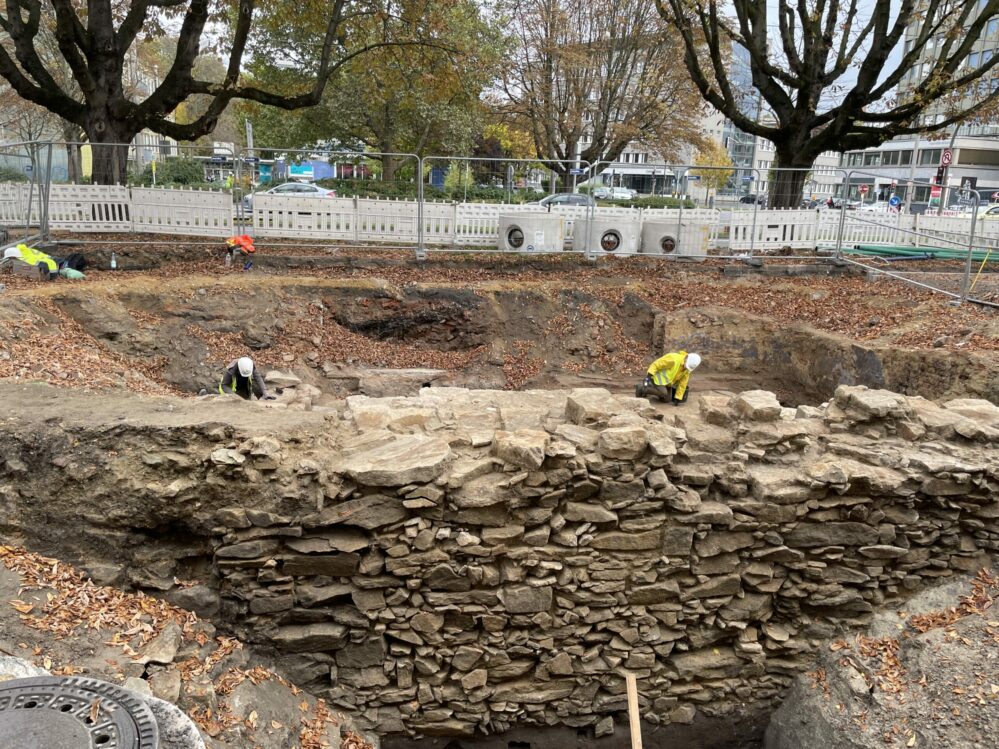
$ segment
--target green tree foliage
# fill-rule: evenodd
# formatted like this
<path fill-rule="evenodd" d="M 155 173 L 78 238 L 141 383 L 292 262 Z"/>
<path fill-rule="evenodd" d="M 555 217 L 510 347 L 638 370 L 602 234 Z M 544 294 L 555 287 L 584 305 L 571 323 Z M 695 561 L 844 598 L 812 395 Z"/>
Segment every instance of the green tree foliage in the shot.
<path fill-rule="evenodd" d="M 156 163 L 156 185 L 161 186 L 186 186 L 201 185 L 205 183 L 204 164 L 196 159 L 184 158 L 169 158 Z M 138 178 L 139 183 L 147 186 L 153 184 L 153 169 L 152 164 L 147 164 Z"/>
<path fill-rule="evenodd" d="M 481 124 L 480 96 L 495 76 L 502 57 L 502 35 L 482 17 L 478 5 L 470 0 L 425 0 L 422 13 L 433 21 L 436 44 L 419 46 L 408 43 L 397 25 L 372 18 L 355 30 L 369 45 L 380 45 L 378 49 L 344 66 L 332 78 L 319 107 L 292 113 L 257 105 L 246 105 L 243 113 L 252 120 L 256 140 L 271 147 L 308 148 L 324 143 L 343 148 L 360 147 L 378 153 L 469 153 Z M 261 59 L 252 67 L 256 78 L 271 87 L 295 89 L 302 73 L 279 58 Z M 383 157 L 383 179 L 393 180 L 401 160 Z"/>
<path fill-rule="evenodd" d="M 697 169 L 691 170 L 691 174 L 700 177 L 701 186 L 709 190 L 716 190 L 726 186 L 734 173 L 733 163 L 727 150 L 717 141 L 711 140 L 704 143 L 695 156 L 694 163 L 704 167 L 722 167 L 709 169 Z"/>
<path fill-rule="evenodd" d="M 55 113 L 83 130 L 94 149 L 94 182 L 123 183 L 127 167 L 127 145 L 145 128 L 179 140 L 193 140 L 212 132 L 229 103 L 241 99 L 293 111 L 319 103 L 328 81 L 348 65 L 358 65 L 366 54 L 394 45 L 434 44 L 439 17 L 428 11 L 428 0 L 265 0 L 130 0 L 129 4 L 116 0 L 7 0 L 0 10 L 0 75 L 22 98 Z M 136 53 L 145 38 L 161 36 L 167 26 L 176 29 L 177 43 L 167 64 L 151 82 L 134 75 Z M 269 88 L 247 76 L 245 66 L 249 60 L 268 60 L 292 66 L 297 74 L 295 87 Z M 215 38 L 225 69 L 220 79 L 196 70 L 198 60 Z M 53 27 L 60 60 L 50 64 L 40 55 L 38 41 L 47 26 Z M 177 108 L 198 95 L 208 99 L 190 121 L 179 121 L 174 115 Z M 59 81 L 56 68 L 66 67 L 73 75 L 70 83 Z M 372 34 L 372 26 L 392 30 L 383 37 Z"/>

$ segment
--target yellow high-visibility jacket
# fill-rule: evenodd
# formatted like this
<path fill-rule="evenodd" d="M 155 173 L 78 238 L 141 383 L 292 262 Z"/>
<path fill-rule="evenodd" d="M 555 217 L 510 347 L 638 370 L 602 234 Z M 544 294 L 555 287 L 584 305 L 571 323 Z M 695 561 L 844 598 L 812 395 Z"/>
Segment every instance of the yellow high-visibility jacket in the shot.
<path fill-rule="evenodd" d="M 19 244 L 17 247 L 21 254 L 21 258 L 24 262 L 34 266 L 40 262 L 44 262 L 51 272 L 57 271 L 57 263 L 49 256 L 45 253 L 30 247 L 24 244 Z"/>
<path fill-rule="evenodd" d="M 686 351 L 668 353 L 651 363 L 647 372 L 655 384 L 661 386 L 670 386 L 674 388 L 674 398 L 678 400 L 682 399 L 686 390 L 689 380 L 690 372 L 683 367 L 687 355 Z"/>

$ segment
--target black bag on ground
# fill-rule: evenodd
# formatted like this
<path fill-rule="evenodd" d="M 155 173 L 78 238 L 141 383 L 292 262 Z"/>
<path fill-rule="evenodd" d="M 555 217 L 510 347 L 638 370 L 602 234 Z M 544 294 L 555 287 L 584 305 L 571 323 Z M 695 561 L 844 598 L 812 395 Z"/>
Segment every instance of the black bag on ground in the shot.
<path fill-rule="evenodd" d="M 82 272 L 86 267 L 87 261 L 83 254 L 79 253 L 72 253 L 65 258 L 62 264 L 63 267 L 65 267 Z"/>

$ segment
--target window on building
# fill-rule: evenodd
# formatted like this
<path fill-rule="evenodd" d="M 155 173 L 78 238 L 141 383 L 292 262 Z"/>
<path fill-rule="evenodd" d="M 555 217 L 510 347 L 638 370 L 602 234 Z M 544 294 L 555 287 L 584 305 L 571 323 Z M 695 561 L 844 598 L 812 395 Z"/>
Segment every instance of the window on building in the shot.
<path fill-rule="evenodd" d="M 898 164 L 898 157 L 899 155 L 897 151 L 890 151 L 884 153 L 882 157 L 882 164 L 887 165 L 894 165 Z"/>
<path fill-rule="evenodd" d="M 863 163 L 864 166 L 875 166 L 880 165 L 881 161 L 881 154 L 877 152 L 872 153 L 865 153 Z"/>
<path fill-rule="evenodd" d="M 995 36 L 999 30 L 999 19 L 990 19 L 987 24 L 986 29 L 986 34 L 989 36 Z"/>
<path fill-rule="evenodd" d="M 968 67 L 973 68 L 978 68 L 981 57 L 980 53 L 976 52 L 970 54 L 967 58 L 966 63 Z"/>
<path fill-rule="evenodd" d="M 926 186 L 916 186 L 913 195 L 914 202 L 926 202 L 929 200 L 930 192 L 930 187 Z"/>
<path fill-rule="evenodd" d="M 926 149 L 920 150 L 918 165 L 935 165 L 939 162 L 942 151 L 942 149 Z"/>
<path fill-rule="evenodd" d="M 899 165 L 910 165 L 912 162 L 912 151 L 903 151 L 899 153 Z"/>

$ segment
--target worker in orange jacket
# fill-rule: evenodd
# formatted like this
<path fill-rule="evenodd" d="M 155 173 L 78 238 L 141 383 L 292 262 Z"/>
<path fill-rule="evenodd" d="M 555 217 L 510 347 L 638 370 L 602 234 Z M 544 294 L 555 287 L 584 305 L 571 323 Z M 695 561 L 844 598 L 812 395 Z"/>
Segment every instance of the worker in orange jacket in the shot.
<path fill-rule="evenodd" d="M 243 270 L 249 270 L 252 266 L 252 256 L 255 252 L 255 248 L 253 242 L 253 238 L 248 235 L 239 235 L 230 237 L 226 241 L 226 265 L 231 266 L 236 260 L 237 253 L 245 259 L 243 267 Z"/>
<path fill-rule="evenodd" d="M 635 387 L 636 398 L 654 396 L 665 402 L 671 402 L 676 406 L 686 401 L 690 376 L 700 363 L 702 358 L 698 354 L 681 351 L 668 353 L 650 364 L 644 381 Z"/>

